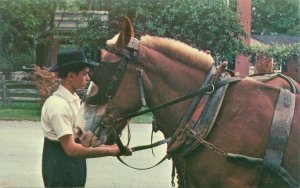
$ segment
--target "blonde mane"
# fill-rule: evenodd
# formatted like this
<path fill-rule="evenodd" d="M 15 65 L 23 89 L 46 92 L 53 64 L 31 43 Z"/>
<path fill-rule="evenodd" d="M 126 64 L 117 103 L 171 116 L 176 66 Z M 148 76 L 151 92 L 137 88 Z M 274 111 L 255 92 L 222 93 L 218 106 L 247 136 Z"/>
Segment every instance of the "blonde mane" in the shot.
<path fill-rule="evenodd" d="M 146 35 L 146 36 L 141 37 L 141 44 L 147 46 L 163 53 L 167 56 L 180 62 L 193 66 L 208 70 L 214 62 L 214 60 L 212 56 L 208 53 L 203 51 L 199 51 L 199 50 L 188 45 L 184 43 L 173 39 L 157 37 L 153 36 Z M 112 39 L 107 41 L 108 45 L 112 46 L 115 44 L 118 37 L 118 33 L 117 35 L 112 38 Z"/>
<path fill-rule="evenodd" d="M 214 60 L 212 56 L 208 53 L 203 51 L 199 51 L 199 50 L 188 45 L 184 43 L 173 39 L 157 37 L 153 36 L 146 35 L 141 38 L 141 43 L 146 46 L 150 47 L 159 51 L 163 53 L 169 57 L 183 63 L 202 68 L 208 70 L 214 62 Z"/>

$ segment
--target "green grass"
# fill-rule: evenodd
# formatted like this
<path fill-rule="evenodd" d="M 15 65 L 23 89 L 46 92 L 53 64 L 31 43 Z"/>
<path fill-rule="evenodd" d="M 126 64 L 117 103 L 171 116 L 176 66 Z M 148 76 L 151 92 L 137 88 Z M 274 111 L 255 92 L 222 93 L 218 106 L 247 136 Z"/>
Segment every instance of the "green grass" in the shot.
<path fill-rule="evenodd" d="M 132 123 L 152 123 L 152 113 L 149 113 L 145 114 L 141 116 L 136 117 L 131 120 Z"/>
<path fill-rule="evenodd" d="M 39 103 L 19 102 L 11 102 L 8 107 L 3 107 L 2 103 L 0 103 L 0 120 L 15 120 L 22 121 L 20 120 L 36 121 L 40 121 L 40 112 L 41 108 Z M 152 115 L 153 114 L 149 113 L 132 119 L 131 122 L 134 123 L 151 123 L 152 121 Z"/>
<path fill-rule="evenodd" d="M 11 102 L 8 107 L 3 107 L 2 103 L 0 103 L 0 120 L 15 120 L 22 121 L 20 120 L 36 121 L 40 121 L 40 105 L 39 103 L 35 103 L 17 102 Z"/>

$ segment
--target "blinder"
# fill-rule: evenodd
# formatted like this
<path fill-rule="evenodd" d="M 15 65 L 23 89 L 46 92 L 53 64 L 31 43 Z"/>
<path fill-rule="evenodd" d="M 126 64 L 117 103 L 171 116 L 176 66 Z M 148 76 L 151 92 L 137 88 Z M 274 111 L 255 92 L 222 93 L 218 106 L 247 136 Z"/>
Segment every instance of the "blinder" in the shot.
<path fill-rule="evenodd" d="M 97 74 L 92 77 L 93 82 L 102 87 L 95 96 L 89 97 L 86 104 L 101 104 L 108 103 L 108 110 L 105 115 L 101 117 L 98 124 L 96 129 L 93 131 L 94 135 L 98 138 L 100 137 L 100 131 L 101 127 L 112 128 L 114 124 L 118 123 L 114 117 L 110 114 L 109 109 L 109 104 L 114 96 L 118 89 L 127 67 L 128 62 L 133 62 L 135 65 L 139 83 L 139 89 L 141 97 L 142 103 L 144 105 L 146 105 L 144 97 L 144 91 L 142 77 L 142 70 L 137 64 L 137 54 L 139 45 L 139 41 L 133 37 L 127 48 L 122 48 L 122 49 L 114 47 L 108 47 L 104 50 L 102 50 L 101 57 L 101 62 L 97 69 L 102 69 L 104 68 L 112 70 L 113 72 L 112 76 L 104 82 L 109 84 L 99 84 L 99 81 L 97 79 Z M 112 135 L 120 149 L 121 153 L 126 151 L 120 139 L 118 134 L 113 130 Z"/>
<path fill-rule="evenodd" d="M 88 98 L 87 103 L 90 104 L 98 105 L 106 103 L 114 96 L 118 88 L 126 70 L 127 66 L 127 64 L 131 58 L 130 56 L 130 52 L 127 50 L 122 50 L 121 55 L 118 51 L 118 53 L 115 53 L 109 52 L 113 50 L 110 49 L 110 51 L 105 50 L 102 50 L 102 59 L 100 64 L 97 68 L 96 70 L 99 69 L 104 69 L 110 71 L 108 72 L 113 71 L 113 75 L 107 75 L 110 76 L 106 79 L 104 80 L 108 82 L 108 84 L 100 84 L 98 78 L 97 80 L 97 75 L 93 75 L 92 79 L 94 83 L 98 84 L 96 85 L 101 85 L 101 91 L 98 92 L 95 96 Z"/>

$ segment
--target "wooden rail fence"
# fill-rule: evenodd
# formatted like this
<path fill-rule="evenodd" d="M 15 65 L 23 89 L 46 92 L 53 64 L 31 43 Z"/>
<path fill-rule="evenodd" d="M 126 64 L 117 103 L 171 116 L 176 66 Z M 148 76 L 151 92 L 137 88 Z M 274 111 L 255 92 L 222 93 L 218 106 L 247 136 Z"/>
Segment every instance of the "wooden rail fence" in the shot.
<path fill-rule="evenodd" d="M 5 78 L 5 75 L 0 72 L 0 106 L 1 102 L 4 107 L 8 106 L 10 102 L 41 102 L 42 100 L 40 96 L 39 95 L 39 91 L 36 87 L 35 81 L 31 80 L 10 80 Z M 83 98 L 87 90 L 87 88 L 83 89 L 79 89 L 75 91 L 79 96 L 81 98 Z"/>
<path fill-rule="evenodd" d="M 10 102 L 38 102 L 40 101 L 39 92 L 35 85 L 34 81 L 14 80 L 7 80 L 4 74 L 0 74 L 0 101 L 2 102 L 3 106 L 7 106 Z"/>

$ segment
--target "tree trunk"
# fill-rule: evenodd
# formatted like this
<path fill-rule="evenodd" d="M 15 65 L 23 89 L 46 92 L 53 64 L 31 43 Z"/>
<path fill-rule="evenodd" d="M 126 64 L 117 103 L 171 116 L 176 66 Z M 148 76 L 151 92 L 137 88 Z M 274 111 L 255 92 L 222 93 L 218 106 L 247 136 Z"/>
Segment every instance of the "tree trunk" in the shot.
<path fill-rule="evenodd" d="M 38 65 L 40 67 L 49 67 L 55 64 L 56 63 L 56 59 L 58 51 L 59 44 L 57 39 L 52 39 L 50 43 L 51 44 L 38 44 L 36 50 L 36 65 Z"/>

